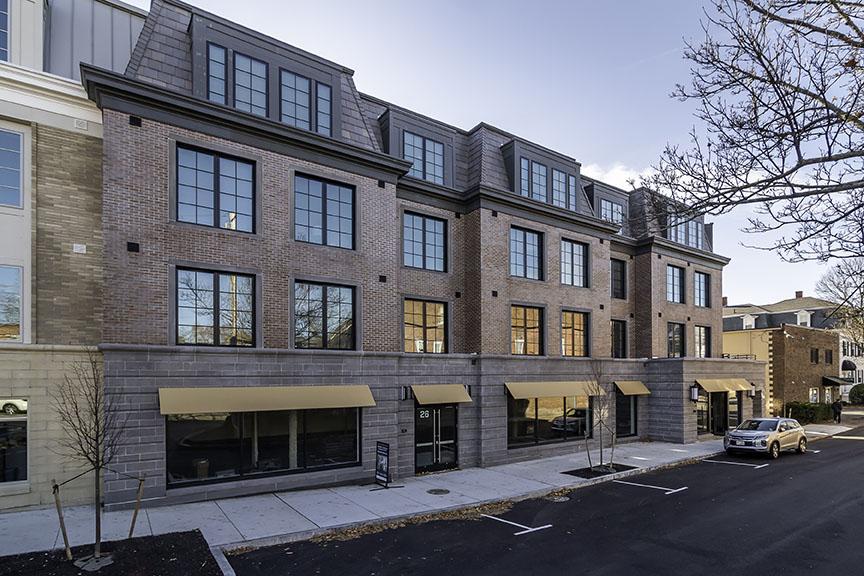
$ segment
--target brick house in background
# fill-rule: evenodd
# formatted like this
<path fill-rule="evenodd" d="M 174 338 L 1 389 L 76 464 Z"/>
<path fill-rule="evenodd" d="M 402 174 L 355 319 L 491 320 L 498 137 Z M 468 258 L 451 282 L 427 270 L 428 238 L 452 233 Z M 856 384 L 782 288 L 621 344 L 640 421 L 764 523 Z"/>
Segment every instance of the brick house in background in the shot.
<path fill-rule="evenodd" d="M 85 65 L 82 82 L 103 113 L 104 156 L 102 200 L 104 263 L 102 331 L 106 394 L 121 396 L 130 419 L 117 472 L 134 476 L 146 470 L 145 499 L 154 504 L 367 480 L 373 475 L 376 442 L 388 442 L 393 477 L 454 467 L 484 466 L 582 450 L 594 406 L 604 403 L 622 438 L 690 442 L 761 410 L 764 370 L 761 362 L 722 359 L 721 273 L 728 259 L 713 253 L 711 225 L 650 216 L 646 190 L 627 192 L 582 175 L 578 161 L 484 123 L 465 131 L 357 91 L 347 68 L 175 0 L 155 0 L 124 75 Z M 105 476 L 106 506 L 126 507 L 136 496 L 137 482 L 111 472 Z"/>
<path fill-rule="evenodd" d="M 63 432 L 52 409 L 49 396 L 73 363 L 84 358 L 82 345 L 97 346 L 102 340 L 102 113 L 88 98 L 80 83 L 79 62 L 87 62 L 118 71 L 124 70 L 147 13 L 121 3 L 107 0 L 77 0 L 73 2 L 10 0 L 0 3 L 0 235 L 0 409 L 0 510 L 53 504 L 51 478 L 61 482 L 79 474 L 81 468 L 60 458 L 54 451 Z M 73 503 L 92 499 L 92 479 L 85 476 L 63 487 L 64 502 Z"/>
<path fill-rule="evenodd" d="M 839 398 L 847 383 L 839 378 L 843 362 L 850 362 L 841 345 L 841 336 L 830 316 L 836 304 L 818 298 L 804 297 L 802 292 L 798 291 L 795 298 L 768 305 L 723 305 L 723 340 L 724 354 L 734 357 L 750 357 L 766 361 L 767 413 L 780 414 L 786 402 L 819 402 L 831 403 Z M 846 352 L 851 352 L 846 341 Z"/>

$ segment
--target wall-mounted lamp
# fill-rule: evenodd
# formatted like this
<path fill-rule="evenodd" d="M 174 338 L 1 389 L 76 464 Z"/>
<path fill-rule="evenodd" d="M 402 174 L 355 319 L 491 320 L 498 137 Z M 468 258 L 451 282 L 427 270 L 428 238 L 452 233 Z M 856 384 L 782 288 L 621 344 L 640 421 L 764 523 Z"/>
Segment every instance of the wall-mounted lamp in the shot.
<path fill-rule="evenodd" d="M 699 400 L 699 388 L 700 388 L 698 384 L 693 384 L 690 388 L 690 397 L 691 401 L 696 402 Z"/>
<path fill-rule="evenodd" d="M 751 383 L 751 388 L 748 392 L 749 397 L 751 398 L 755 398 L 756 396 L 756 392 L 755 383 Z"/>

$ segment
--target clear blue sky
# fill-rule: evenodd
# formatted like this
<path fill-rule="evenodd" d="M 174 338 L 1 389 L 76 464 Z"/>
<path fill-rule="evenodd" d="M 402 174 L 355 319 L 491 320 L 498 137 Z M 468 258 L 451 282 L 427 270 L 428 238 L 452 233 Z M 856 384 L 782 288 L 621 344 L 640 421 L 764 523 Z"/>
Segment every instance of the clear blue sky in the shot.
<path fill-rule="evenodd" d="M 698 42 L 701 36 L 702 0 L 597 0 L 516 2 L 511 0 L 415 2 L 409 1 L 347 0 L 307 2 L 288 0 L 186 0 L 202 8 L 353 69 L 359 90 L 465 129 L 484 121 L 575 158 L 582 163 L 584 174 L 627 188 L 627 179 L 649 169 L 667 142 L 684 144 L 694 120 L 692 103 L 683 103 L 669 97 L 676 84 L 689 82 L 689 63 L 682 58 L 684 37 Z M 733 259 L 724 271 L 724 293 L 731 303 L 769 303 L 794 296 L 795 289 L 812 296 L 814 283 L 827 268 L 822 264 L 783 264 L 774 253 L 740 246 L 744 244 L 770 245 L 770 239 L 739 233 L 747 218 L 744 212 L 713 219 L 715 223 L 715 251 Z M 125 0 L 137 6 L 149 9 L 149 0 Z"/>

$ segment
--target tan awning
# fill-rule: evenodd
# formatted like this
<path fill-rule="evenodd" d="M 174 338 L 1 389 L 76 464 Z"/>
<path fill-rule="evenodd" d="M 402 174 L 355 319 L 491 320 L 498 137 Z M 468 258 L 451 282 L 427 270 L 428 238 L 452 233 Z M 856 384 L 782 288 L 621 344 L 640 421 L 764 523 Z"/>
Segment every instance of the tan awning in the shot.
<path fill-rule="evenodd" d="M 643 395 L 651 393 L 643 383 L 642 381 L 615 381 L 614 383 L 623 394 L 628 395 Z"/>
<path fill-rule="evenodd" d="M 551 397 L 597 396 L 606 394 L 595 381 L 571 381 L 569 382 L 510 382 L 504 383 L 511 395 L 516 399 L 544 398 Z"/>
<path fill-rule="evenodd" d="M 344 386 L 223 387 L 179 388 L 162 388 L 158 390 L 161 415 L 265 411 L 376 406 L 368 385 L 348 385 Z"/>
<path fill-rule="evenodd" d="M 450 385 L 415 385 L 411 387 L 414 395 L 418 403 L 422 405 L 429 404 L 460 403 L 463 402 L 472 402 L 471 398 L 464 386 L 456 384 Z"/>
<path fill-rule="evenodd" d="M 696 382 L 708 392 L 748 391 L 754 389 L 747 380 L 740 378 L 734 378 L 732 379 L 697 379 Z"/>

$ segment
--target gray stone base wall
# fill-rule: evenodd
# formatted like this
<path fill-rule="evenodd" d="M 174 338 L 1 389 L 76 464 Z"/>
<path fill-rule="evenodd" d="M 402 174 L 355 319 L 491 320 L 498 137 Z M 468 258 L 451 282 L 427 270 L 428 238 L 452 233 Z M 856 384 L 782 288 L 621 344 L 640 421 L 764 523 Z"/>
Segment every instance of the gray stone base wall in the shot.
<path fill-rule="evenodd" d="M 458 404 L 458 463 L 460 468 L 487 466 L 584 451 L 583 440 L 508 449 L 507 443 L 507 382 L 599 380 L 608 394 L 608 425 L 615 427 L 614 380 L 642 380 L 653 394 L 638 398 L 638 438 L 687 443 L 696 439 L 695 416 L 689 397 L 690 378 L 710 373 L 711 377 L 744 377 L 764 387 L 764 369 L 760 362 L 729 360 L 689 360 L 602 359 L 461 355 L 433 356 L 385 353 L 278 350 L 235 350 L 195 348 L 103 345 L 106 394 L 119 397 L 129 416 L 122 446 L 114 470 L 105 477 L 105 501 L 108 508 L 128 507 L 137 495 L 137 476 L 146 471 L 144 505 L 162 504 L 315 486 L 367 482 L 373 480 L 376 441 L 390 443 L 392 479 L 414 475 L 414 400 L 404 392 L 409 386 L 429 384 L 457 384 L 469 386 L 473 402 Z M 359 385 L 369 385 L 377 406 L 361 409 L 360 465 L 322 471 L 294 473 L 271 477 L 252 477 L 201 486 L 168 489 L 166 482 L 165 455 L 165 417 L 159 413 L 158 389 L 168 387 Z M 598 446 L 596 438 L 589 441 L 590 448 Z"/>

